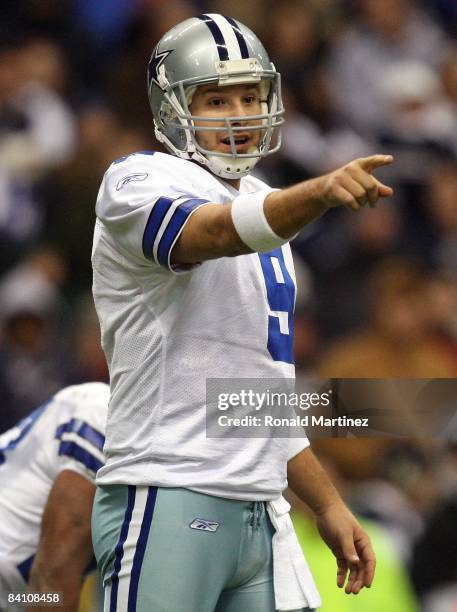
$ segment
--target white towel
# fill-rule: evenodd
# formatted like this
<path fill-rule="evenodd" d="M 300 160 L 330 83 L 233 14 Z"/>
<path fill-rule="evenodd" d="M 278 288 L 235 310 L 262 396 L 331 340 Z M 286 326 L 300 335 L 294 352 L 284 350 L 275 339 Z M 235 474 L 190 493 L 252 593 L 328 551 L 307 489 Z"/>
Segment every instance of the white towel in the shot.
<path fill-rule="evenodd" d="M 304 607 L 317 608 L 322 605 L 321 598 L 299 543 L 289 513 L 290 505 L 281 495 L 279 498 L 267 503 L 268 514 L 276 532 L 273 536 L 272 544 L 273 554 L 273 574 L 276 610 L 283 611 L 300 609 Z"/>

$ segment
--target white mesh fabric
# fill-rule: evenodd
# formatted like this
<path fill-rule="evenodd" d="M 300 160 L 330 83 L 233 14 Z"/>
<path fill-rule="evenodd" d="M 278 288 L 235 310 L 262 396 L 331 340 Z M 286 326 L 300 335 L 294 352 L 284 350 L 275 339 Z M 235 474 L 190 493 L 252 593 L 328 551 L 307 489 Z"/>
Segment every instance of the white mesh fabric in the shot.
<path fill-rule="evenodd" d="M 244 499 L 274 499 L 286 485 L 286 463 L 290 453 L 288 439 L 207 439 L 205 428 L 205 380 L 214 377 L 294 377 L 293 365 L 272 359 L 267 349 L 269 307 L 266 298 L 265 283 L 258 254 L 207 261 L 187 274 L 176 275 L 141 254 L 144 227 L 139 222 L 123 224 L 123 214 L 136 216 L 135 203 L 146 201 L 146 195 L 136 201 L 134 181 L 127 187 L 133 198 L 119 203 L 110 182 L 120 180 L 116 168 L 113 176 L 107 171 L 96 209 L 103 212 L 100 234 L 94 248 L 94 298 L 101 323 L 103 344 L 110 370 L 112 393 L 106 443 L 107 464 L 98 474 L 100 484 L 120 483 L 186 487 L 216 495 Z M 151 177 L 151 201 L 160 196 L 179 197 L 188 196 L 222 204 L 233 199 L 234 192 L 208 172 L 192 163 L 162 154 L 156 154 L 140 160 L 142 169 Z M 255 179 L 242 179 L 241 192 L 254 192 L 268 187 Z M 283 247 L 284 259 L 290 274 L 294 278 L 289 245 Z M 123 171 L 136 172 L 134 155 Z"/>

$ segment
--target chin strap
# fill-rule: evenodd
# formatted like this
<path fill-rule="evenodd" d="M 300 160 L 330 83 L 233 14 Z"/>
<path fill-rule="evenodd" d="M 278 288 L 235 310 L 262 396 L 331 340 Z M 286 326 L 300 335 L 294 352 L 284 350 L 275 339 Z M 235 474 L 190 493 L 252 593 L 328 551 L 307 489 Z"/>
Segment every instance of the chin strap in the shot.
<path fill-rule="evenodd" d="M 192 154 L 191 159 L 205 166 L 214 174 L 222 178 L 236 179 L 241 178 L 249 174 L 258 162 L 260 158 L 248 158 L 232 159 L 225 157 L 220 157 L 216 155 L 208 155 L 208 157 L 197 151 Z"/>

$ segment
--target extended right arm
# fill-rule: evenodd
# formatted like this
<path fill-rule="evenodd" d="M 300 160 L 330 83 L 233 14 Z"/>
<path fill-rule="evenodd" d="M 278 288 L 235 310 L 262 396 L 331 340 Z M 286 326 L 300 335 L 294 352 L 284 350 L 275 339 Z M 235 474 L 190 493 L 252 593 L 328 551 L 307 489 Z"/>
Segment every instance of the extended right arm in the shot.
<path fill-rule="evenodd" d="M 376 168 L 389 164 L 394 160 L 391 156 L 376 155 L 358 159 L 329 174 L 303 182 L 286 189 L 272 192 L 265 198 L 263 210 L 266 218 L 273 232 L 284 239 L 290 238 L 324 213 L 330 208 L 344 206 L 356 211 L 366 204 L 375 205 L 379 198 L 391 196 L 393 192 L 391 188 L 379 182 L 372 174 Z M 231 212 L 231 205 L 224 206 L 208 204 L 195 211 L 186 225 L 171 253 L 172 264 L 189 264 L 226 256 L 234 256 L 254 252 L 240 239 L 233 222 Z"/>

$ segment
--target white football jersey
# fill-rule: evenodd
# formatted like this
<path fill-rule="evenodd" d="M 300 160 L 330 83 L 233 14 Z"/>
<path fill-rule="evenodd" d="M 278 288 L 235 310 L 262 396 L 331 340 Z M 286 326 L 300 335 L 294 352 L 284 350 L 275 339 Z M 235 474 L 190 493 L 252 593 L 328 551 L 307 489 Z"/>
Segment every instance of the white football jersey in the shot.
<path fill-rule="evenodd" d="M 206 378 L 281 378 L 294 376 L 293 353 L 293 311 L 295 296 L 295 278 L 290 247 L 286 245 L 269 253 L 220 258 L 192 266 L 173 267 L 170 263 L 171 250 L 193 212 L 208 203 L 226 204 L 240 193 L 246 194 L 269 188 L 255 177 L 243 177 L 238 191 L 197 164 L 162 153 L 142 152 L 122 158 L 111 165 L 105 175 L 98 195 L 92 260 L 94 273 L 93 292 L 102 332 L 102 342 L 110 370 L 111 394 L 105 445 L 106 464 L 97 475 L 98 484 L 122 483 L 186 488 L 218 496 L 256 501 L 274 499 L 286 486 L 286 460 L 308 445 L 307 439 L 206 438 L 205 404 Z"/>
<path fill-rule="evenodd" d="M 24 590 L 40 537 L 42 515 L 52 486 L 57 476 L 64 470 L 73 470 L 95 483 L 95 473 L 104 463 L 103 447 L 105 426 L 109 397 L 109 386 L 102 383 L 86 383 L 65 388 L 14 427 L 0 436 L 0 609 L 13 609 L 13 606 L 2 608 L 2 600 L 8 590 Z"/>

